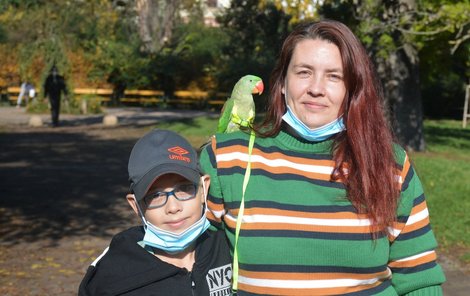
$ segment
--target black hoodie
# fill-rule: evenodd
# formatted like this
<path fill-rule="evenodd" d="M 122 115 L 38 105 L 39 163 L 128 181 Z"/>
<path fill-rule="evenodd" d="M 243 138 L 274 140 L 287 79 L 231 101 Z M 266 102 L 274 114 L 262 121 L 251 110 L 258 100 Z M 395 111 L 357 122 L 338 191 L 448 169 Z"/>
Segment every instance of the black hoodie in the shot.
<path fill-rule="evenodd" d="M 114 236 L 107 251 L 105 251 L 104 255 L 91 265 L 81 283 L 79 289 L 79 296 L 98 295 L 178 295 L 185 296 L 200 295 L 217 296 L 230 295 L 230 288 L 232 272 L 231 259 L 228 245 L 225 235 L 222 231 L 215 232 L 208 230 L 198 238 L 196 247 L 195 262 L 192 272 L 188 272 L 185 268 L 180 268 L 165 262 L 150 253 L 138 244 L 144 238 L 144 230 L 142 226 L 133 227 Z"/>

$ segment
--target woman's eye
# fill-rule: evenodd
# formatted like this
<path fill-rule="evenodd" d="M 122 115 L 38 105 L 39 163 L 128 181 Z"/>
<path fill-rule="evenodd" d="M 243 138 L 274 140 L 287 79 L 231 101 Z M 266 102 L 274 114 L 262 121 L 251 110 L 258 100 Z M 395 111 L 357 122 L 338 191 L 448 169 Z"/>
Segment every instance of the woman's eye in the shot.
<path fill-rule="evenodd" d="M 330 73 L 329 78 L 334 81 L 339 81 L 343 79 L 341 75 L 337 74 L 331 74 Z"/>
<path fill-rule="evenodd" d="M 308 77 L 310 75 L 308 71 L 298 71 L 297 74 L 299 77 Z"/>

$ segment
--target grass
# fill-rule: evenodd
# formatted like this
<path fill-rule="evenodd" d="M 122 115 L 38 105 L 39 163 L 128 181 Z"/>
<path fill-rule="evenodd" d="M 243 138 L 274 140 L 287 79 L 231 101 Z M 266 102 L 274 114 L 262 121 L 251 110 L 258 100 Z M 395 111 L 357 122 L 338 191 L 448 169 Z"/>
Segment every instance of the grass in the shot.
<path fill-rule="evenodd" d="M 155 127 L 157 128 L 166 129 L 174 131 L 178 133 L 184 137 L 196 148 L 198 148 L 205 143 L 209 141 L 210 136 L 214 134 L 217 128 L 218 118 L 218 114 L 217 116 L 207 117 L 205 116 L 188 119 L 181 119 L 173 121 L 163 122 Z"/>
<path fill-rule="evenodd" d="M 411 157 L 423 185 L 431 217 L 431 223 L 441 249 L 445 252 L 456 256 L 463 263 L 470 264 L 470 147 L 470 128 L 463 129 L 460 121 L 440 120 L 427 120 L 425 124 L 425 138 L 427 147 L 426 152 L 411 153 Z"/>
<path fill-rule="evenodd" d="M 463 264 L 470 264 L 470 127 L 463 129 L 460 121 L 444 120 L 426 120 L 425 124 L 425 138 L 427 146 L 426 152 L 415 152 L 410 156 L 423 185 L 431 217 L 431 223 L 439 244 L 440 251 L 456 256 Z M 170 129 L 179 133 L 188 139 L 195 147 L 199 147 L 206 142 L 216 129 L 217 121 L 216 116 L 211 118 L 205 117 L 200 117 L 187 120 L 163 123 L 157 127 L 161 128 Z"/>

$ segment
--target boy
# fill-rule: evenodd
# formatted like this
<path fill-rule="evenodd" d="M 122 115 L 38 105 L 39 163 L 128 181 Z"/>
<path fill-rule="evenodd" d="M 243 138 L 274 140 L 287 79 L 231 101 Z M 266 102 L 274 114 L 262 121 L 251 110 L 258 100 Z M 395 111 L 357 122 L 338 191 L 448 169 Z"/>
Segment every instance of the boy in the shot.
<path fill-rule="evenodd" d="M 80 285 L 78 295 L 229 295 L 232 271 L 230 252 L 224 233 L 207 230 L 209 223 L 205 216 L 207 191 L 211 181 L 208 175 L 201 175 L 196 152 L 186 140 L 174 132 L 163 130 L 153 130 L 137 141 L 130 155 L 128 167 L 131 194 L 127 194 L 127 200 L 134 211 L 143 220 L 143 226 L 133 227 L 114 236 L 109 247 L 92 263 Z"/>

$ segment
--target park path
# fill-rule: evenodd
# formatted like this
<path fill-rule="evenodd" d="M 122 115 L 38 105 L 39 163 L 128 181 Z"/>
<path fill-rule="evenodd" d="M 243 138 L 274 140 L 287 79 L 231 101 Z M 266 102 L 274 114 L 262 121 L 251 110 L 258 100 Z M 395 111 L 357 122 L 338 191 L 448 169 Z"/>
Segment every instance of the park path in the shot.
<path fill-rule="evenodd" d="M 129 210 L 124 197 L 128 189 L 127 172 L 127 158 L 136 140 L 161 121 L 178 118 L 187 120 L 207 113 L 202 111 L 163 111 L 137 108 L 107 109 L 105 113 L 116 115 L 119 119 L 120 125 L 116 127 L 105 127 L 101 124 L 103 115 L 61 115 L 62 127 L 51 128 L 49 114 L 40 115 L 45 125 L 36 129 L 27 125 L 30 117 L 24 110 L 11 107 L 0 107 L 0 295 L 75 295 L 87 267 L 108 244 L 113 234 L 139 222 Z M 439 260 L 445 271 L 448 280 L 444 287 L 445 295 L 456 296 L 470 295 L 470 276 L 464 273 L 459 265 L 448 257 L 441 255 Z"/>

